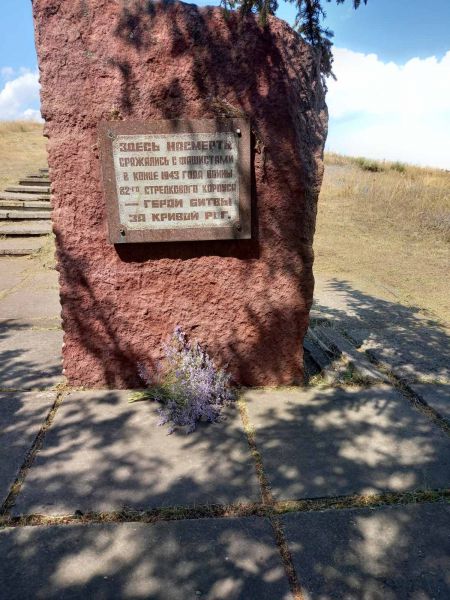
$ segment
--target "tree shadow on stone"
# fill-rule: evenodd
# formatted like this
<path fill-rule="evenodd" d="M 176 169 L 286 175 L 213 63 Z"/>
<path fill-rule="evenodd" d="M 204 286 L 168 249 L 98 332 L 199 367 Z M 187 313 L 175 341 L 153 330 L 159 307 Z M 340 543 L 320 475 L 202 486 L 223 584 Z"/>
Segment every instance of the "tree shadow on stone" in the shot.
<path fill-rule="evenodd" d="M 90 371 L 89 380 L 92 386 L 105 384 L 109 387 L 139 387 L 143 385 L 138 375 L 138 364 L 143 359 L 129 341 L 136 329 L 140 330 L 143 325 L 142 320 L 128 321 L 116 316 L 117 291 L 121 287 L 116 273 L 110 274 L 107 270 L 91 273 L 86 262 L 82 262 L 79 256 L 75 257 L 65 250 L 60 238 L 60 234 L 56 233 L 57 251 L 62 288 L 61 295 L 63 329 L 71 334 L 66 339 L 63 355 L 67 352 L 71 359 L 85 362 Z M 108 282 L 111 290 L 111 301 L 104 296 L 98 297 L 95 292 L 97 284 L 94 277 L 101 277 Z M 150 369 L 155 370 L 157 366 L 146 357 L 146 361 Z M 126 295 L 123 295 L 123 302 L 127 302 Z M 120 330 L 124 331 L 126 335 L 121 335 Z M 72 344 L 76 350 L 72 352 Z M 82 354 L 78 353 L 81 346 Z"/>

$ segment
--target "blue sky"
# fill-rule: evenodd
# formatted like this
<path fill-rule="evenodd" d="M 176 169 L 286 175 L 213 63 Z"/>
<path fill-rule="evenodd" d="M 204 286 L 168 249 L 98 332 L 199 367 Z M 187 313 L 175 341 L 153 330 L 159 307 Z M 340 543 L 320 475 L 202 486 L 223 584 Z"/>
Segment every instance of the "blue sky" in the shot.
<path fill-rule="evenodd" d="M 328 15 L 327 24 L 335 33 L 335 72 L 339 81 L 329 81 L 328 103 L 330 112 L 330 130 L 327 149 L 349 154 L 408 161 L 415 163 L 450 168 L 450 0 L 369 0 L 367 5 L 354 12 L 349 0 L 343 5 L 336 6 L 334 1 L 326 6 Z M 0 22 L 0 119 L 24 118 L 37 118 L 39 113 L 38 87 L 30 0 L 1 0 L 2 18 Z M 278 16 L 292 23 L 295 15 L 294 5 L 281 2 Z M 200 1 L 199 4 L 218 4 Z"/>

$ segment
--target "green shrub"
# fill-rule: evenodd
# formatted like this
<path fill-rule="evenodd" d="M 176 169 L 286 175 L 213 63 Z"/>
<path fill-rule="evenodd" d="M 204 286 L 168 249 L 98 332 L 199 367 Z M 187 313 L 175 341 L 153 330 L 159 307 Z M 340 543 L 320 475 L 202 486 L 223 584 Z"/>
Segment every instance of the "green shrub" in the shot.
<path fill-rule="evenodd" d="M 400 173 L 404 173 L 405 172 L 407 167 L 406 166 L 404 163 L 397 161 L 390 165 L 390 169 L 396 171 Z"/>
<path fill-rule="evenodd" d="M 354 159 L 356 163 L 363 171 L 376 172 L 382 172 L 385 168 L 383 164 L 378 161 L 374 160 L 367 159 L 362 157 Z"/>

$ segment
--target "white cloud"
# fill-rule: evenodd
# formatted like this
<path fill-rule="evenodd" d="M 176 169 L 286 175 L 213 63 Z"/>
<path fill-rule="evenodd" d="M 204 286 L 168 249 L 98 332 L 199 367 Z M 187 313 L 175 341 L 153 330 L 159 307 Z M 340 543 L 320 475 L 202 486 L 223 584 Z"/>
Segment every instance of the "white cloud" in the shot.
<path fill-rule="evenodd" d="M 450 51 L 440 60 L 434 57 L 424 59 L 414 58 L 403 65 L 384 63 L 374 54 L 367 55 L 336 47 L 334 53 L 335 57 L 334 70 L 338 80 L 329 82 L 328 104 L 330 113 L 330 128 L 327 146 L 329 150 L 346 154 L 389 159 L 450 169 Z"/>
<path fill-rule="evenodd" d="M 23 111 L 21 119 L 33 121 L 43 121 L 40 110 L 38 109 L 33 109 L 29 108 L 24 111 Z"/>
<path fill-rule="evenodd" d="M 5 79 L 10 79 L 14 74 L 14 70 L 13 68 L 8 66 L 5 66 L 0 68 L 0 75 Z"/>
<path fill-rule="evenodd" d="M 38 73 L 27 71 L 22 69 L 20 75 L 6 82 L 0 90 L 0 120 L 28 119 L 31 120 L 41 120 L 39 110 L 39 88 Z M 6 73 L 11 73 L 10 68 L 6 67 Z"/>

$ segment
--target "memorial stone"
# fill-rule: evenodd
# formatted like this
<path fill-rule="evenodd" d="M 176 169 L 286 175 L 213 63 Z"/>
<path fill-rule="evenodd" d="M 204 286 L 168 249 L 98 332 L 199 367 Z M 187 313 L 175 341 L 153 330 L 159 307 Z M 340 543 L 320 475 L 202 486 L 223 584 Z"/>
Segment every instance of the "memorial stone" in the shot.
<path fill-rule="evenodd" d="M 42 106 L 52 185 L 53 225 L 56 239 L 64 334 L 63 361 L 69 384 L 96 387 L 141 386 L 137 365 L 143 363 L 153 372 L 163 357 L 163 344 L 177 325 L 206 348 L 218 365 L 226 365 L 236 382 L 248 385 L 289 384 L 303 381 L 302 341 L 307 328 L 313 290 L 312 247 L 318 193 L 320 189 L 327 116 L 318 55 L 285 22 L 270 16 L 264 28 L 253 15 L 240 19 L 235 13 L 176 2 L 152 3 L 145 0 L 33 0 L 33 8 L 40 73 Z"/>

